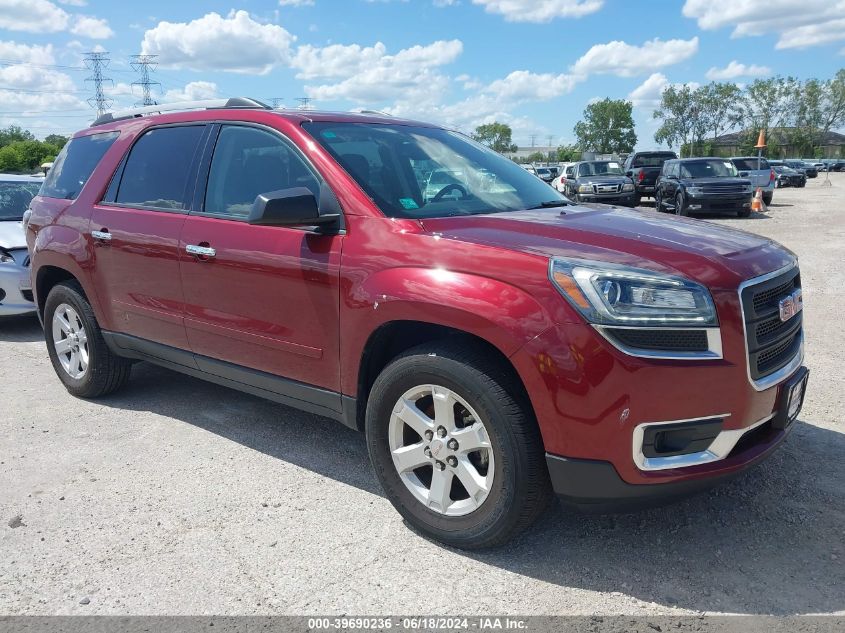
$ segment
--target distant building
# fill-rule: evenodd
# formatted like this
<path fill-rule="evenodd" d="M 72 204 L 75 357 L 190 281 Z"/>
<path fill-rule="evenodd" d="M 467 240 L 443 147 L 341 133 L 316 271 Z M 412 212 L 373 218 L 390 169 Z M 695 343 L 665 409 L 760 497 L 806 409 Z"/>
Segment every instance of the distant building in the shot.
<path fill-rule="evenodd" d="M 551 153 L 552 157 L 555 158 L 557 153 L 558 145 L 553 146 L 522 146 L 518 147 L 516 152 L 511 152 L 504 154 L 509 158 L 516 160 L 523 159 L 523 160 L 536 153 L 541 153 L 546 160 Z"/>
<path fill-rule="evenodd" d="M 813 158 L 807 152 L 806 148 L 800 147 L 792 142 L 795 128 L 784 127 L 786 128 L 771 128 L 768 132 L 768 146 L 777 145 L 777 155 L 770 158 L 785 158 L 789 157 L 802 158 Z M 752 145 L 756 142 L 757 132 L 751 134 L 744 132 L 734 132 L 717 137 L 711 141 L 714 154 L 718 156 L 734 156 L 748 152 L 747 144 L 743 146 L 743 138 L 752 138 Z M 819 146 L 822 151 L 822 158 L 834 158 L 845 157 L 845 135 L 830 130 L 824 135 Z"/>

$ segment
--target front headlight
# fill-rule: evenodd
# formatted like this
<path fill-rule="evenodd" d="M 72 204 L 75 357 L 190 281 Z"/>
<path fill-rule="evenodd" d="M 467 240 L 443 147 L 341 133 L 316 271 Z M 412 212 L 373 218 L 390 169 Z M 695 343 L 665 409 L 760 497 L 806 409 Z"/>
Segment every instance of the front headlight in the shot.
<path fill-rule="evenodd" d="M 625 192 L 629 192 L 634 191 L 634 187 L 633 183 L 625 183 L 627 184 L 623 184 L 622 191 Z"/>
<path fill-rule="evenodd" d="M 592 193 L 593 191 L 592 186 L 590 185 L 580 185 L 578 189 L 579 194 L 580 193 Z"/>
<path fill-rule="evenodd" d="M 15 264 L 16 262 L 8 252 L 0 248 L 0 264 L 7 264 L 5 263 Z"/>
<path fill-rule="evenodd" d="M 718 324 L 714 303 L 708 290 L 700 284 L 683 278 L 626 266 L 585 260 L 552 258 L 550 266 L 550 277 L 562 294 L 589 322 L 602 325 L 655 326 L 714 326 Z"/>
<path fill-rule="evenodd" d="M 702 195 L 703 193 L 703 188 L 701 187 L 695 186 L 691 186 L 686 188 L 686 190 L 689 195 L 694 196 Z"/>

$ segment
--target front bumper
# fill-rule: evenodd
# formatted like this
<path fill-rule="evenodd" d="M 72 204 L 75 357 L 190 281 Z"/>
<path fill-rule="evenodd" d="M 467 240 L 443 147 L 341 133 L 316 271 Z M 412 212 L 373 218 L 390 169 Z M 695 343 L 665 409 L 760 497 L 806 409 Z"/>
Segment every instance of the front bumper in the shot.
<path fill-rule="evenodd" d="M 32 293 L 29 268 L 9 263 L 10 264 L 0 264 L 0 316 L 10 316 L 34 313 L 36 309 Z"/>
<path fill-rule="evenodd" d="M 689 196 L 687 200 L 686 207 L 689 211 L 696 212 L 735 212 L 744 209 L 750 208 L 752 199 L 750 195 L 744 195 L 742 196 L 723 196 L 702 197 Z"/>
<path fill-rule="evenodd" d="M 634 206 L 635 202 L 635 192 L 628 192 L 608 194 L 577 194 L 577 202 L 588 203 L 596 203 L 613 205 Z"/>

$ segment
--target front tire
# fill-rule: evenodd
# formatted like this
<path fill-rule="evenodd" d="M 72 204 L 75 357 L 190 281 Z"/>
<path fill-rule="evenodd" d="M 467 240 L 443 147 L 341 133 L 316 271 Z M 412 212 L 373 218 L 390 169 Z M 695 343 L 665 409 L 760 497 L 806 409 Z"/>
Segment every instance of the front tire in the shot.
<path fill-rule="evenodd" d="M 688 211 L 685 206 L 684 195 L 680 192 L 678 192 L 675 198 L 675 214 L 679 216 L 688 216 Z"/>
<path fill-rule="evenodd" d="M 53 287 L 46 300 L 44 314 L 44 331 L 50 359 L 56 373 L 66 388 L 72 395 L 83 398 L 97 398 L 114 392 L 126 384 L 130 376 L 131 362 L 113 354 L 106 344 L 92 309 L 78 282 L 64 282 Z"/>
<path fill-rule="evenodd" d="M 654 195 L 655 205 L 655 210 L 658 212 L 662 212 L 664 211 L 663 207 L 663 203 L 660 191 L 656 190 Z"/>
<path fill-rule="evenodd" d="M 371 462 L 388 499 L 412 527 L 431 538 L 459 548 L 476 549 L 501 545 L 531 524 L 545 508 L 552 494 L 539 430 L 529 406 L 503 366 L 489 359 L 489 351 L 450 345 L 424 345 L 408 351 L 390 363 L 377 378 L 370 393 L 366 416 L 366 435 Z"/>

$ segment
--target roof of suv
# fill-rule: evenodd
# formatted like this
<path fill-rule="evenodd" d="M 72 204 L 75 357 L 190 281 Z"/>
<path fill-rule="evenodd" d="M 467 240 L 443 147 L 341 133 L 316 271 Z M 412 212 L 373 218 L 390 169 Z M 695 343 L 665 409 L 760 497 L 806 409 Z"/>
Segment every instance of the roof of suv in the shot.
<path fill-rule="evenodd" d="M 114 131 L 141 121 L 151 124 L 162 122 L 169 123 L 196 121 L 209 121 L 221 119 L 237 120 L 238 116 L 231 115 L 242 115 L 244 119 L 253 121 L 266 117 L 279 117 L 295 122 L 376 123 L 425 127 L 439 127 L 430 123 L 393 117 L 387 114 L 373 111 L 353 112 L 286 110 L 273 109 L 269 107 L 213 107 L 203 108 L 194 106 L 184 109 L 176 109 L 172 107 L 159 112 L 147 108 L 134 115 L 131 111 L 119 112 L 112 118 L 108 114 L 98 119 L 90 127 L 78 132 L 75 136 L 85 135 L 106 131 Z"/>

